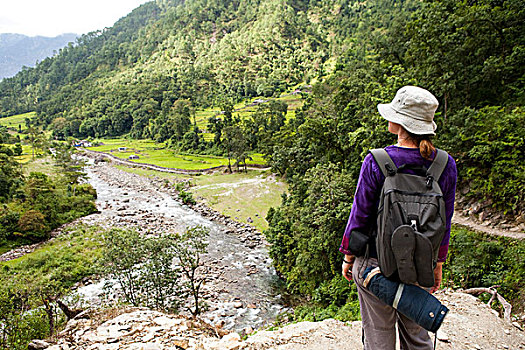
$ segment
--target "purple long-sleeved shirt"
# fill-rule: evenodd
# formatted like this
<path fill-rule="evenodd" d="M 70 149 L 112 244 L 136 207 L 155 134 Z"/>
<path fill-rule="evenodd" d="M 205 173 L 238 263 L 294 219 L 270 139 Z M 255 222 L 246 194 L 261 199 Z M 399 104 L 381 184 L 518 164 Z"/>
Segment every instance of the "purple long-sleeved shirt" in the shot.
<path fill-rule="evenodd" d="M 361 168 L 356 191 L 349 219 L 344 234 L 339 251 L 345 254 L 351 255 L 353 253 L 348 249 L 351 232 L 355 230 L 361 232 L 368 232 L 375 227 L 380 194 L 385 178 L 376 162 L 370 153 L 365 158 Z M 449 154 L 449 160 L 438 182 L 443 193 L 445 203 L 446 219 L 446 231 L 439 250 L 438 257 L 438 262 L 444 262 L 447 256 L 450 237 L 451 221 L 454 209 L 455 192 L 457 179 L 457 171 L 454 159 Z M 422 165 L 428 168 L 432 162 L 423 158 L 420 153 L 418 148 L 407 148 L 395 146 L 388 146 L 385 149 L 397 167 L 405 164 Z"/>

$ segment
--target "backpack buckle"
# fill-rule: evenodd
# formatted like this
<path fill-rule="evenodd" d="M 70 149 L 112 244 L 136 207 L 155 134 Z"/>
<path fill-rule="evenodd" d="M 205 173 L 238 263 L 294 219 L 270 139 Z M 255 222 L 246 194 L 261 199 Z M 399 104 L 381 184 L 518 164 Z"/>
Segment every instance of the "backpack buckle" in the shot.
<path fill-rule="evenodd" d="M 433 176 L 429 175 L 427 175 L 426 180 L 426 187 L 429 189 L 431 189 L 433 184 L 434 179 Z"/>
<path fill-rule="evenodd" d="M 385 166 L 385 168 L 387 171 L 388 176 L 394 176 L 396 174 L 396 170 L 390 165 L 392 164 L 386 163 Z"/>
<path fill-rule="evenodd" d="M 411 226 L 414 231 L 418 231 L 417 222 L 417 220 L 413 219 L 411 219 L 411 221 L 410 228 Z"/>

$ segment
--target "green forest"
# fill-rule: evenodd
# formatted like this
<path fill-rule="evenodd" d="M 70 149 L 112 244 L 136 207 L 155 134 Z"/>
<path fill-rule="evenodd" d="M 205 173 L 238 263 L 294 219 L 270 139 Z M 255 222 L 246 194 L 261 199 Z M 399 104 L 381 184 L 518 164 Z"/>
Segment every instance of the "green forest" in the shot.
<path fill-rule="evenodd" d="M 157 0 L 144 4 L 107 29 L 83 35 L 59 53 L 0 82 L 0 118 L 35 111 L 31 127 L 48 132 L 55 142 L 75 138 L 127 137 L 165 142 L 175 151 L 233 157 L 242 164 L 253 152 L 262 153 L 269 166 L 290 185 L 279 206 L 270 210 L 267 217 L 269 229 L 265 231 L 274 265 L 292 295 L 313 299 L 328 317 L 355 318 L 355 294 L 340 275 L 341 254 L 337 251 L 349 215 L 361 163 L 368 150 L 395 142 L 375 106 L 390 101 L 401 86 L 414 85 L 426 88 L 438 98 L 436 145 L 450 152 L 458 166 L 458 190 L 469 204 L 483 203 L 502 218 L 525 221 L 525 6 L 522 0 L 374 0 L 362 1 L 328 0 Z M 0 151 L 0 223 L 0 240 L 20 230 L 27 239 L 41 239 L 50 229 L 93 208 L 73 211 L 64 205 L 88 200 L 92 194 L 87 186 L 77 185 L 74 195 L 68 186 L 41 174 L 21 175 L 7 149 L 17 142 L 5 136 L 6 151 Z M 513 279 L 499 280 L 493 274 L 489 283 L 500 284 L 509 298 L 521 298 L 525 280 L 524 244 L 508 245 L 503 239 L 468 243 L 459 230 L 452 235 L 458 249 L 450 252 L 450 282 L 479 286 L 489 280 L 470 272 L 467 268 L 513 270 Z M 236 112 L 234 105 L 255 99 L 266 99 L 249 116 Z M 300 96 L 303 105 L 291 114 L 288 104 L 276 99 L 288 93 Z M 198 124 L 196 112 L 212 108 L 221 110 Z M 468 268 L 464 259 L 469 254 L 490 257 Z M 32 191 L 36 186 L 48 189 L 35 197 Z M 48 212 L 49 207 L 59 208 L 60 214 Z"/>

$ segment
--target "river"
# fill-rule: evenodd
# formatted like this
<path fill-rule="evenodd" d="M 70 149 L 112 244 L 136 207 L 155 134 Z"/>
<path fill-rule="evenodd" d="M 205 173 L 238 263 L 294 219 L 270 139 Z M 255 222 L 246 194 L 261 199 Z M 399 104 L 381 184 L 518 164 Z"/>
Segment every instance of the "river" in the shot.
<path fill-rule="evenodd" d="M 200 225 L 208 228 L 210 232 L 208 251 L 203 257 L 207 275 L 203 295 L 209 306 L 209 310 L 202 314 L 202 318 L 212 324 L 223 324 L 224 328 L 238 331 L 248 327 L 256 329 L 275 320 L 276 316 L 284 309 L 279 291 L 280 283 L 274 269 L 265 244 L 246 244 L 246 237 L 226 225 L 210 220 L 172 198 L 169 191 L 161 189 L 161 182 L 117 169 L 104 162 L 96 164 L 91 163 L 85 169 L 88 175 L 89 183 L 96 189 L 98 196 L 96 203 L 100 213 L 92 215 L 84 220 L 89 224 L 106 226 L 132 227 L 142 232 L 180 232 L 189 227 Z M 98 303 L 104 299 L 103 285 L 105 280 L 81 287 L 77 290 L 88 303 Z"/>

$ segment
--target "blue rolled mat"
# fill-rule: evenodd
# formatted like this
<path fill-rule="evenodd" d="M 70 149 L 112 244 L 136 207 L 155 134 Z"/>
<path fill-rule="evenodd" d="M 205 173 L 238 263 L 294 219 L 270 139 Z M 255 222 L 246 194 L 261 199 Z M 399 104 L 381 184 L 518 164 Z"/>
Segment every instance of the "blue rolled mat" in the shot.
<path fill-rule="evenodd" d="M 386 304 L 395 308 L 402 314 L 430 332 L 437 332 L 449 310 L 448 308 L 441 303 L 438 299 L 421 287 L 414 285 L 409 285 L 390 280 L 380 273 L 379 273 L 370 278 L 366 287 L 375 295 Z M 369 266 L 364 272 L 363 277 L 366 281 L 367 276 L 374 268 Z"/>

